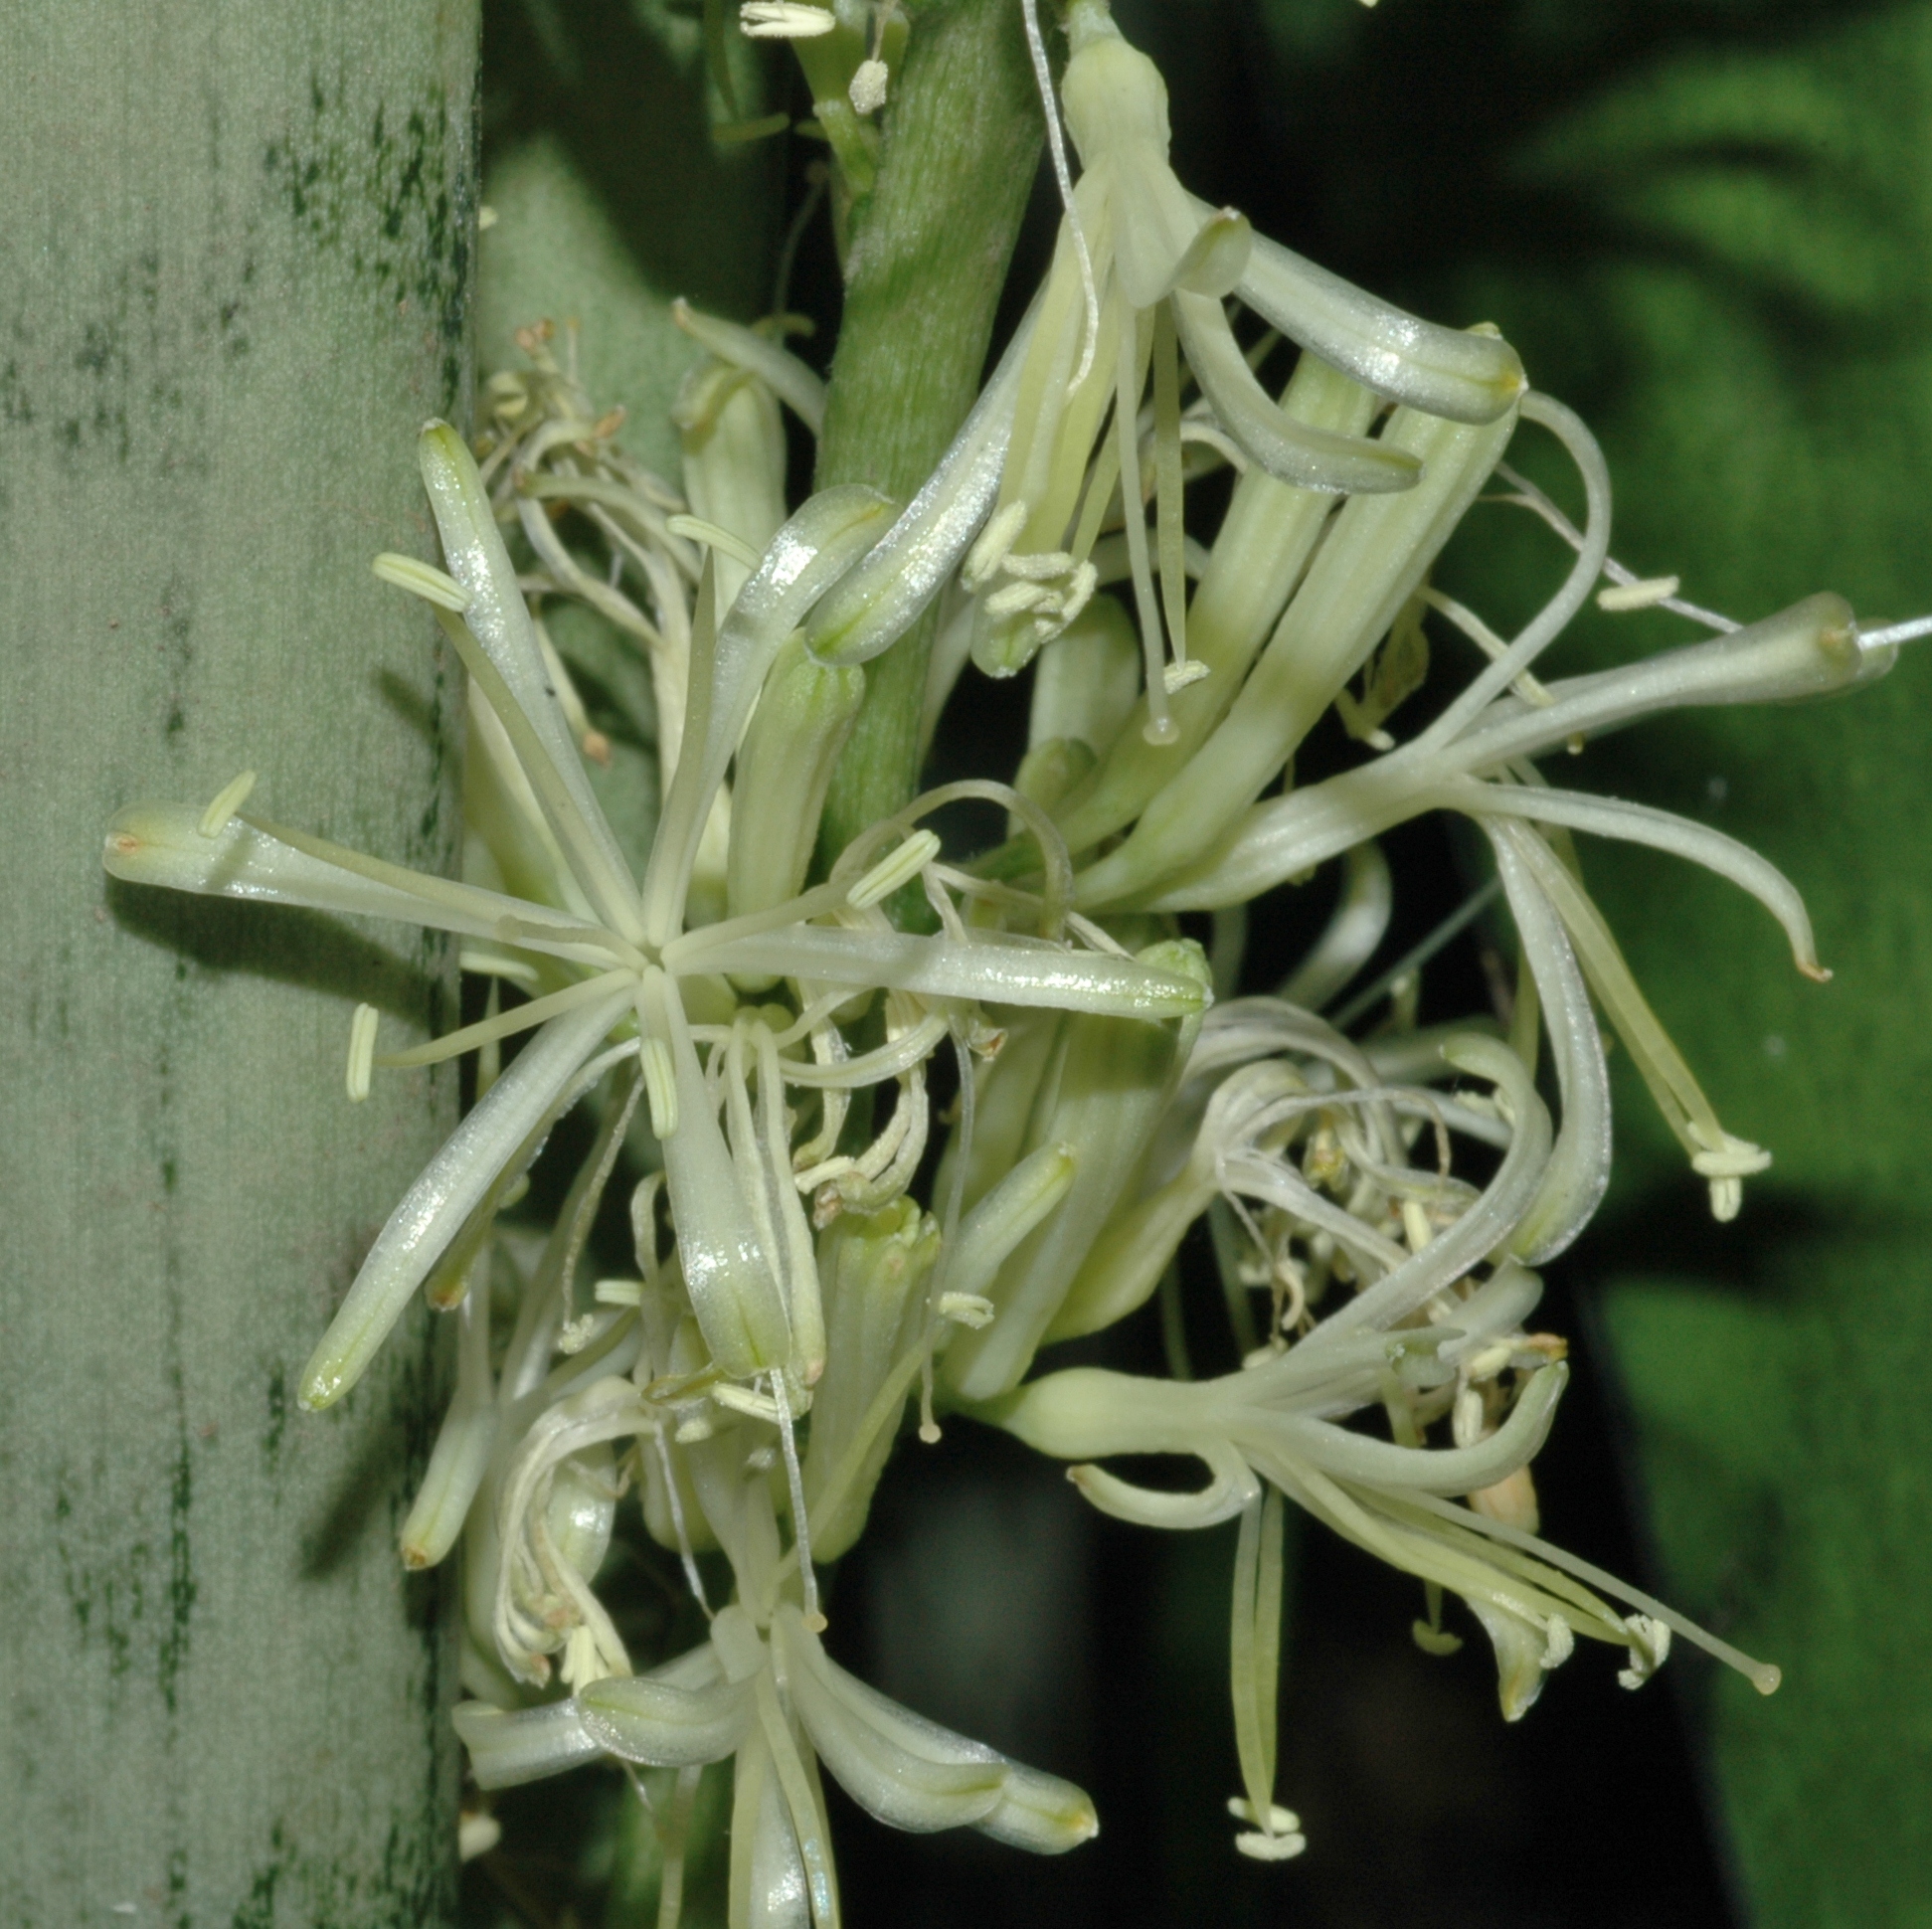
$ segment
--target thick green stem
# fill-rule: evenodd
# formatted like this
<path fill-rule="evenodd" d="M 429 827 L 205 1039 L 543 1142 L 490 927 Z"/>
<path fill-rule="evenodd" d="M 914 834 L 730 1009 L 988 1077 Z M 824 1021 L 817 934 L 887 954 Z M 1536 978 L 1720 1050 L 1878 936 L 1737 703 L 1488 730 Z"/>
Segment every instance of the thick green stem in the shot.
<path fill-rule="evenodd" d="M 258 804 L 366 849 L 434 869 L 453 857 L 461 691 L 425 617 L 369 576 L 372 552 L 430 549 L 411 431 L 430 414 L 467 415 L 474 214 L 474 0 L 342 0 L 322 9 L 184 0 L 64 0 L 0 14 L 0 173 L 10 192 L 0 243 L 0 821 L 6 824 L 9 914 L 0 921 L 0 1222 L 8 1241 L 0 1285 L 0 1608 L 10 1660 L 0 1720 L 0 1922 L 437 1925 L 453 1920 L 456 1763 L 444 1709 L 455 1683 L 439 1588 L 404 1578 L 394 1539 L 435 1419 L 424 1316 L 409 1321 L 343 1409 L 312 1419 L 294 1408 L 295 1375 L 390 1204 L 455 1114 L 450 1073 L 397 1076 L 353 1112 L 342 1089 L 349 1012 L 366 998 L 398 1037 L 421 1028 L 451 985 L 447 950 L 323 919 L 109 886 L 99 864 L 108 816 L 137 797 L 210 797 L 246 765 L 262 770 Z"/>
<path fill-rule="evenodd" d="M 1043 140 L 1042 122 L 1017 0 L 949 0 L 918 12 L 887 116 L 876 186 L 854 211 L 844 306 L 817 468 L 817 484 L 863 481 L 903 502 L 925 481 L 978 393 L 997 301 Z M 823 820 L 820 850 L 832 852 L 911 795 L 918 778 L 920 718 L 932 629 L 929 618 L 869 667 L 866 702 L 833 782 Z"/>

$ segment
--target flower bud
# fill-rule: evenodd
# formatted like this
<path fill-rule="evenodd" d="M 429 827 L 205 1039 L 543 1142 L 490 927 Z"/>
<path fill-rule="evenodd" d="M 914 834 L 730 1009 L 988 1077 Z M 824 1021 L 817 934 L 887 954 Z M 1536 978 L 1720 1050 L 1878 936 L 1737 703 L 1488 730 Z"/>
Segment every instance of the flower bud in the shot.
<path fill-rule="evenodd" d="M 733 827 L 727 870 L 728 915 L 734 918 L 765 910 L 795 895 L 804 882 L 829 782 L 864 697 L 864 670 L 822 665 L 795 638 L 785 646 L 774 664 L 738 755 L 733 789 Z"/>

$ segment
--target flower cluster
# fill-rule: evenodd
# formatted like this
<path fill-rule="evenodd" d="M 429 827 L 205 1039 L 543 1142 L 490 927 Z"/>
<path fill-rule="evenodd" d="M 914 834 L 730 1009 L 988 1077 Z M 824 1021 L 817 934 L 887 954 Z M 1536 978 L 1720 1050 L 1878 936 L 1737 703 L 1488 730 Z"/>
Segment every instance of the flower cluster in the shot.
<path fill-rule="evenodd" d="M 466 1703 L 457 1720 L 484 1790 L 600 1758 L 676 1773 L 658 1813 L 670 1916 L 701 1766 L 733 1761 L 733 1925 L 838 1920 L 820 1769 L 896 1828 L 971 1827 L 1041 1852 L 1073 1847 L 1098 1826 L 1081 1792 L 908 1713 L 826 1656 L 814 1566 L 852 1545 L 911 1403 L 927 1439 L 949 1408 L 1062 1459 L 1096 1507 L 1169 1530 L 1240 1518 L 1231 1654 L 1245 1852 L 1280 1860 L 1304 1841 L 1273 1788 L 1283 1501 L 1422 1581 L 1421 1643 L 1443 1649 L 1442 1595 L 1460 1596 L 1493 1642 L 1510 1719 L 1582 1635 L 1622 1649 L 1635 1687 L 1681 1635 L 1773 1687 L 1776 1673 L 1539 1538 L 1531 1467 L 1565 1384 L 1562 1341 L 1531 1329 L 1542 1264 L 1576 1239 L 1608 1182 L 1612 1122 L 1599 1014 L 1619 1035 L 1725 1219 L 1768 1154 L 1727 1133 L 1646 1001 L 1577 873 L 1569 833 L 1618 837 L 1709 865 L 1766 904 L 1804 971 L 1823 977 L 1798 894 L 1762 857 L 1701 824 L 1547 784 L 1537 758 L 1669 707 L 1824 696 L 1880 675 L 1914 626 L 1867 632 L 1829 595 L 1741 628 L 1611 561 L 1609 482 L 1595 441 L 1491 329 L 1445 330 L 1391 309 L 1190 198 L 1168 168 L 1164 85 L 1096 0 L 1073 0 L 1061 99 L 1081 164 L 1048 277 L 945 460 L 904 508 L 852 486 L 786 508 L 784 405 L 815 433 L 824 388 L 769 328 L 678 312 L 706 354 L 680 394 L 681 491 L 631 462 L 544 329 L 522 337 L 531 368 L 488 384 L 477 450 L 440 423 L 419 444 L 445 567 L 385 555 L 376 573 L 427 604 L 469 674 L 463 879 L 419 875 L 251 811 L 251 776 L 203 807 L 137 804 L 109 827 L 104 861 L 123 879 L 447 930 L 490 989 L 482 1018 L 425 1046 L 381 1052 L 372 1008 L 351 1021 L 348 1097 L 366 1097 L 373 1070 L 478 1053 L 477 1102 L 396 1207 L 300 1380 L 310 1410 L 346 1394 L 419 1289 L 459 1326 L 457 1386 L 401 1544 L 414 1567 L 462 1551 Z M 1380 950 L 1393 888 L 1374 839 L 1434 809 L 1480 825 L 1521 949 L 1510 1022 L 1417 1029 L 1414 959 L 1352 1004 L 1388 1015 L 1366 1038 L 1322 1016 Z M 926 734 L 962 676 L 1032 674 L 1028 751 L 1017 773 L 929 790 L 813 869 L 822 803 L 879 656 L 939 602 Z M 1212 1380 L 1034 1369 L 1038 1353 L 1178 1294 L 1181 1240 L 1207 1217 L 1240 1367 Z M 1495 479 L 1575 554 L 1547 606 L 1508 639 L 1429 583 L 1443 545 Z M 641 823 L 613 825 L 592 777 L 614 746 L 590 721 L 544 611 L 587 605 L 619 639 L 657 771 Z M 708 1621 L 708 1638 L 675 1660 L 630 1655 L 596 1582 L 628 1491 Z M 1240 919 L 1220 917 L 1211 959 L 1178 920 L 1225 913 L 1337 859 L 1345 868 L 1331 926 L 1274 996 L 1238 997 Z M 1714 634 L 1619 670 L 1542 681 L 1539 659 L 1591 596 L 1609 610 L 1664 604 Z M 809 6 L 758 6 L 747 30 L 797 37 L 863 115 L 877 107 L 905 23 L 869 42 Z M 598 1123 L 554 1225 L 503 1218 L 558 1119 L 588 1099 Z M 1577 465 L 1588 508 L 1580 529 L 1502 461 L 1521 423 L 1552 435 Z M 1387 727 L 1428 672 L 1432 620 L 1475 647 L 1481 667 L 1406 741 Z M 1232 296 L 1304 350 L 1279 401 L 1263 390 L 1229 318 Z M 591 1279 L 592 1223 L 623 1171 L 635 1273 Z M 1006 812 L 1006 843 L 950 855 L 929 818 L 967 797 Z M 1321 783 L 1283 777 L 1331 709 L 1365 754 Z M 1207 1485 L 1178 1493 L 1136 1487 L 1098 1463 L 1148 1454 L 1197 1459 Z M 1217 466 L 1237 471 L 1211 542 L 1186 529 L 1187 483 Z M 949 1056 L 959 1097 L 945 1122 L 928 1087 Z"/>

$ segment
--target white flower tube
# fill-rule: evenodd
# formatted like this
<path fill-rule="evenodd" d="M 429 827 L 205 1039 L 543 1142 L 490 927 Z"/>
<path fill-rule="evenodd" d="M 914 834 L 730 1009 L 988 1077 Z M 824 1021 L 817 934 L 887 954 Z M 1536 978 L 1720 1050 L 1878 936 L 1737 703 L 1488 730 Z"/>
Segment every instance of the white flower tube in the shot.
<path fill-rule="evenodd" d="M 303 1370 L 297 1401 L 312 1412 L 332 1404 L 357 1381 L 415 1292 L 531 1131 L 628 1006 L 633 993 L 623 986 L 543 1026 L 435 1155 L 391 1215 L 364 1262 L 340 1310 Z"/>

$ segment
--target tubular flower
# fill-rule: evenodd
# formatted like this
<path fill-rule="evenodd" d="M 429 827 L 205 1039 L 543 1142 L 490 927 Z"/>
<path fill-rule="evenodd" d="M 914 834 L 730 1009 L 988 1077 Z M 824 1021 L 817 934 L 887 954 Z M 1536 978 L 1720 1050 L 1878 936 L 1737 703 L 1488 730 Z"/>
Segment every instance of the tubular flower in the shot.
<path fill-rule="evenodd" d="M 1080 1790 L 913 1714 L 855 1679 L 827 1657 L 811 1622 L 796 1606 L 778 1598 L 778 1533 L 770 1487 L 733 1458 L 722 1436 L 688 1457 L 705 1516 L 731 1559 L 741 1601 L 713 1615 L 707 1642 L 643 1676 L 615 1671 L 581 1684 L 570 1698 L 512 1711 L 472 1701 L 455 1712 L 478 1782 L 486 1790 L 515 1785 L 604 1755 L 629 1765 L 675 1769 L 688 1789 L 705 1763 L 730 1759 L 735 1767 L 729 1909 L 734 1923 L 830 1927 L 841 1918 L 819 1768 L 821 1763 L 860 1806 L 889 1826 L 920 1833 L 969 1826 L 1012 1845 L 1044 1853 L 1064 1852 L 1098 1833 L 1093 1805 Z"/>
<path fill-rule="evenodd" d="M 1239 1518 L 1230 1649 L 1241 1851 L 1281 1861 L 1305 1840 L 1274 1794 L 1284 1507 L 1291 1502 L 1423 1584 L 1419 1643 L 1444 1651 L 1443 1595 L 1460 1599 L 1493 1645 L 1504 1716 L 1521 1716 L 1579 1636 L 1621 1648 L 1636 1687 L 1682 1636 L 1773 1688 L 1778 1674 L 1541 1538 L 1532 1465 L 1565 1387 L 1564 1341 L 1530 1328 L 1544 1266 L 1579 1238 L 1606 1190 L 1614 1140 L 1602 1022 L 1609 1022 L 1726 1219 L 1770 1154 L 1727 1131 L 1644 996 L 1582 879 L 1573 833 L 1615 837 L 1706 865 L 1764 903 L 1808 976 L 1826 978 L 1798 892 L 1766 859 L 1699 823 L 1545 781 L 1537 760 L 1675 707 L 1827 697 L 1870 682 L 1928 622 L 1865 628 L 1830 595 L 1741 626 L 1611 558 L 1611 486 L 1597 442 L 1493 330 L 1434 327 L 1351 288 L 1189 197 L 1168 166 L 1165 84 L 1095 0 L 1072 0 L 1059 100 L 1078 160 L 1051 269 L 954 443 L 907 505 L 844 486 L 787 508 L 784 409 L 816 434 L 825 385 L 787 348 L 784 317 L 747 328 L 677 306 L 702 355 L 676 398 L 681 489 L 630 460 L 546 325 L 520 335 L 530 367 L 486 383 L 477 451 L 439 423 L 418 444 L 445 567 L 385 555 L 376 573 L 426 604 L 469 679 L 462 879 L 406 871 L 263 815 L 252 771 L 203 805 L 137 803 L 107 827 L 105 865 L 128 881 L 446 930 L 486 988 L 481 1017 L 439 1040 L 386 1050 L 372 1007 L 351 1016 L 347 1099 L 366 1098 L 374 1072 L 477 1053 L 477 1102 L 391 1214 L 300 1380 L 309 1409 L 346 1395 L 419 1288 L 455 1328 L 456 1387 L 400 1541 L 408 1566 L 460 1566 L 464 1742 L 486 1791 L 599 1760 L 656 1788 L 666 1929 L 675 1929 L 702 1766 L 733 1763 L 732 1928 L 838 1920 L 820 1769 L 895 1828 L 970 1827 L 1042 1852 L 1073 1847 L 1097 1827 L 1079 1790 L 908 1713 L 828 1657 L 815 1567 L 856 1543 L 910 1407 L 927 1442 L 952 1411 L 1064 1460 L 1095 1506 L 1163 1529 Z M 866 666 L 940 604 L 920 728 L 934 742 L 962 678 L 1031 675 L 1026 751 L 1015 771 L 946 783 L 881 817 L 814 873 L 821 810 L 868 694 Z M 795 46 L 848 188 L 869 165 L 908 28 L 896 9 L 758 4 L 744 30 Z M 1549 602 L 1511 637 L 1432 585 L 1441 552 L 1494 478 L 1572 552 Z M 1472 819 L 1490 876 L 1421 948 L 1382 964 L 1398 883 L 1375 840 L 1435 809 Z M 1664 607 L 1710 633 L 1615 670 L 1546 676 L 1544 656 L 1592 597 L 1607 611 Z M 1417 1022 L 1430 957 L 1479 918 L 1506 919 L 1519 965 L 1493 1012 Z M 1293 970 L 1245 957 L 1246 905 L 1332 864 L 1341 873 L 1330 923 Z M 602 1574 L 625 1535 L 709 1628 L 685 1654 L 644 1653 Z M 1170 1376 L 1040 1368 L 1043 1348 L 1157 1317 Z M 1587 503 L 1580 529 L 1504 461 L 1525 422 L 1568 452 Z M 517 1202 L 554 1126 L 582 1101 L 595 1123 L 548 1223 Z M 1277 403 L 1261 388 L 1224 304 L 1233 297 L 1304 350 Z M 1198 1460 L 1206 1484 L 1179 1493 L 1134 1486 L 1103 1462 L 1153 1454 Z M 1356 751 L 1320 782 L 1296 782 L 1297 756 L 1330 710 Z M 1218 464 L 1238 472 L 1218 527 L 1186 528 L 1186 485 Z M 1200 1287 L 1226 1319 L 1218 1371 L 1193 1377 Z M 960 823 L 990 808 L 1006 837 L 963 853 Z M 606 1201 L 628 1202 L 629 1252 L 613 1260 Z M 1402 708 L 1425 686 L 1441 701 L 1406 739 Z M 1475 673 L 1444 676 L 1431 657 L 1474 646 Z M 1205 1220 L 1215 1264 L 1195 1269 L 1185 1236 Z"/>

